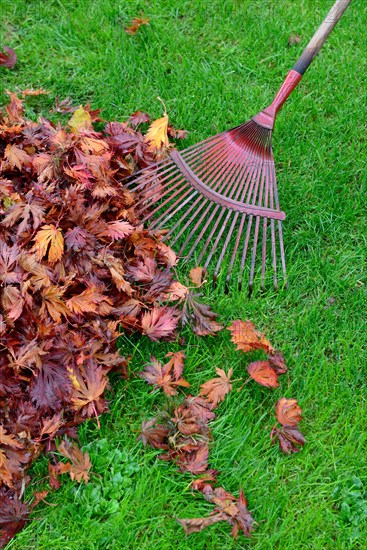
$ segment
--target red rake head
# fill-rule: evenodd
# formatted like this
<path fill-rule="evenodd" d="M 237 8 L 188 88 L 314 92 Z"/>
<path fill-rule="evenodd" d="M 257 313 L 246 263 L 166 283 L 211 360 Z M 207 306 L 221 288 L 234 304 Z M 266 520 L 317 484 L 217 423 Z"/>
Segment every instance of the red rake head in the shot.
<path fill-rule="evenodd" d="M 278 287 L 277 270 L 277 253 L 279 249 L 283 274 L 285 281 L 285 262 L 281 222 L 286 216 L 279 209 L 279 205 L 271 141 L 272 129 L 265 128 L 252 119 L 240 126 L 208 139 L 181 152 L 174 150 L 167 159 L 143 171 L 130 185 L 138 194 L 138 206 L 144 222 L 149 220 L 151 229 L 170 228 L 166 238 L 173 236 L 170 243 L 173 248 L 179 243 L 179 256 L 187 261 L 194 256 L 196 264 L 207 268 L 211 261 L 216 260 L 213 279 L 217 278 L 228 252 L 226 283 L 227 288 L 235 265 L 239 263 L 239 283 L 241 286 L 249 249 L 252 249 L 249 270 L 249 290 L 252 291 L 255 274 L 255 263 L 257 252 L 261 245 L 262 265 L 261 272 L 262 287 L 265 287 L 265 274 L 268 261 L 272 262 L 274 286 Z M 259 247 L 259 236 L 261 231 L 263 236 Z"/>

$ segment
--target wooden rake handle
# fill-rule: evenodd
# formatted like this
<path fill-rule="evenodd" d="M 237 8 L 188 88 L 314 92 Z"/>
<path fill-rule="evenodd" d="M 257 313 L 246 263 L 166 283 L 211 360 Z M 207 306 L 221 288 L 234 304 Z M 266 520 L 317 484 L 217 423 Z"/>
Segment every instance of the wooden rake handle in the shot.
<path fill-rule="evenodd" d="M 349 5 L 352 0 L 336 0 L 336 1 L 311 39 L 293 68 L 293 70 L 297 72 L 301 75 L 303 75 L 321 48 Z"/>

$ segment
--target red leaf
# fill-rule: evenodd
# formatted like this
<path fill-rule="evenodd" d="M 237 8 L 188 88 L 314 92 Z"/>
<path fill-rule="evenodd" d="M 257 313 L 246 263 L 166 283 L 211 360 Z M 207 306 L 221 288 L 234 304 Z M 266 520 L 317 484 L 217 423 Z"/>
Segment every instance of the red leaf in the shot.
<path fill-rule="evenodd" d="M 143 316 L 141 322 L 143 333 L 147 335 L 151 340 L 156 341 L 160 338 L 169 339 L 173 340 L 179 319 L 179 314 L 176 309 L 167 307 L 154 307 L 151 311 L 146 312 Z"/>
<path fill-rule="evenodd" d="M 264 386 L 274 388 L 279 386 L 278 377 L 276 373 L 268 361 L 257 361 L 249 364 L 247 368 L 249 374 L 255 381 Z"/>
<path fill-rule="evenodd" d="M 0 66 L 6 67 L 11 69 L 14 68 L 15 64 L 16 64 L 17 58 L 15 51 L 11 48 L 4 46 L 4 51 L 0 53 Z"/>
<path fill-rule="evenodd" d="M 268 353 L 273 353 L 274 349 L 262 333 L 256 330 L 255 326 L 248 319 L 247 321 L 235 320 L 228 329 L 232 332 L 231 338 L 232 342 L 236 345 L 236 349 L 245 352 L 249 352 L 258 349 L 262 349 Z"/>
<path fill-rule="evenodd" d="M 296 427 L 301 420 L 302 411 L 298 404 L 296 399 L 288 399 L 284 397 L 277 401 L 275 408 L 277 418 L 280 423 L 284 426 L 291 427 Z"/>

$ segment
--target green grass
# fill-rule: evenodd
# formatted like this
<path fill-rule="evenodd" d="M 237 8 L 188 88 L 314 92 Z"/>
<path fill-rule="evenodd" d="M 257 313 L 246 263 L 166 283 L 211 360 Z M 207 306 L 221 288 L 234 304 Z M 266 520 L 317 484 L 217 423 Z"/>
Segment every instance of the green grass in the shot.
<path fill-rule="evenodd" d="M 34 512 L 34 521 L 9 544 L 8 549 L 169 549 L 180 546 L 180 550 L 234 548 L 278 549 L 349 549 L 367 547 L 366 500 L 367 479 L 366 306 L 366 134 L 365 130 L 366 76 L 363 65 L 367 11 L 364 0 L 355 0 L 278 118 L 274 141 L 281 206 L 287 213 L 284 229 L 290 289 L 248 299 L 243 292 L 225 296 L 220 289 L 205 288 L 206 299 L 220 314 L 224 325 L 237 318 L 251 318 L 285 354 L 291 371 L 275 392 L 249 383 L 242 392 L 232 391 L 220 409 L 214 425 L 211 464 L 221 471 L 220 482 L 233 493 L 243 486 L 258 525 L 251 540 L 231 541 L 227 524 L 218 524 L 187 538 L 173 517 L 196 517 L 211 509 L 199 495 L 192 496 L 189 486 L 190 478 L 177 474 L 174 467 L 156 459 L 156 453 L 135 442 L 142 420 L 152 415 L 164 400 L 136 376 L 127 383 L 116 379 L 111 394 L 111 414 L 102 418 L 100 432 L 92 422 L 80 429 L 81 444 L 87 446 L 94 464 L 91 485 L 78 487 L 69 481 L 47 499 L 53 506 L 40 505 Z M 41 86 L 51 91 L 50 96 L 29 99 L 28 116 L 46 114 L 56 95 L 70 96 L 77 105 L 90 100 L 93 108 L 103 107 L 104 118 L 122 120 L 136 109 L 146 110 L 156 117 L 162 115 L 157 96 L 164 98 L 172 123 L 191 131 L 184 147 L 241 122 L 266 106 L 331 4 L 330 0 L 174 1 L 52 0 L 46 1 L 2 0 L 0 42 L 15 48 L 20 60 L 13 71 L 1 69 L 1 90 Z M 236 378 L 244 375 L 247 358 L 234 351 L 226 331 L 214 338 L 200 339 L 186 331 L 187 376 L 195 392 L 201 383 L 213 375 L 215 366 L 234 367 Z M 283 395 L 298 398 L 304 412 L 303 431 L 309 442 L 297 456 L 285 457 L 269 441 L 274 402 Z M 122 341 L 122 352 L 132 356 L 131 368 L 137 372 L 152 352 L 162 359 L 167 350 L 179 349 L 178 344 L 156 344 L 135 338 Z M 131 38 L 123 28 L 143 10 L 152 23 Z M 32 470 L 38 488 L 47 473 L 46 460 L 41 458 Z M 291 33 L 301 34 L 301 43 L 288 49 L 287 42 Z"/>

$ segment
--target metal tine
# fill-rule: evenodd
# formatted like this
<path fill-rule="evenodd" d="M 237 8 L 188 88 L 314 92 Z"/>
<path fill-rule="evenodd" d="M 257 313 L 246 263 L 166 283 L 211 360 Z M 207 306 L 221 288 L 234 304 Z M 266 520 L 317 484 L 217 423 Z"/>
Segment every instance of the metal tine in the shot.
<path fill-rule="evenodd" d="M 252 254 L 250 271 L 249 288 L 249 295 L 251 295 L 253 288 L 255 269 L 256 255 L 258 240 L 259 233 L 259 229 L 261 217 L 256 215 L 256 220 L 255 227 Z M 263 150 L 263 159 L 262 174 L 260 188 L 259 199 L 258 204 L 261 205 L 262 203 L 262 199 L 265 181 L 266 181 L 266 170 L 264 170 L 264 148 Z M 256 202 L 255 200 L 256 194 L 254 198 L 254 203 Z"/>
<path fill-rule="evenodd" d="M 224 187 L 226 182 L 224 181 L 219 189 L 217 188 L 220 186 L 221 182 L 220 178 L 222 173 L 230 163 L 231 157 L 229 159 L 227 154 L 226 157 L 228 160 L 224 164 L 222 170 L 217 172 L 216 178 L 212 181 L 212 188 L 220 192 L 221 192 Z M 184 226 L 179 232 L 176 236 L 172 243 L 172 245 L 179 239 L 182 234 L 193 221 L 202 210 L 208 202 L 207 198 L 197 210 L 193 218 L 188 220 Z M 180 255 L 186 247 L 188 243 L 191 239 L 194 233 L 198 228 L 207 214 L 210 210 L 211 203 L 206 210 L 202 215 L 199 220 L 191 231 L 189 235 L 181 248 Z M 238 152 L 235 157 L 237 159 Z M 213 181 L 216 183 L 214 186 Z"/>
<path fill-rule="evenodd" d="M 158 172 L 158 171 L 164 163 L 173 167 L 175 166 L 173 162 L 170 158 L 165 158 L 152 164 L 151 166 L 145 167 L 130 175 L 125 179 L 132 179 L 124 184 L 125 187 L 129 187 L 136 184 L 139 180 L 147 178 L 147 171 L 150 170 Z"/>
<path fill-rule="evenodd" d="M 261 285 L 262 291 L 265 291 L 265 281 L 266 263 L 267 241 L 267 224 L 268 220 L 265 216 L 263 219 L 263 231 L 262 254 L 262 260 L 261 281 Z M 268 166 L 268 162 L 264 160 L 264 169 L 266 174 L 265 179 L 265 187 L 264 202 L 264 206 L 267 207 L 269 198 L 269 181 L 270 177 Z"/>
<path fill-rule="evenodd" d="M 248 225 L 245 238 L 242 255 L 241 261 L 240 272 L 238 283 L 239 288 L 242 288 L 242 278 L 244 270 L 247 254 L 249 242 L 252 226 L 254 216 L 250 214 L 248 221 Z M 252 204 L 256 204 L 256 201 L 259 183 L 262 172 L 262 166 L 259 166 L 259 170 L 257 172 L 256 177 L 252 182 L 251 188 L 248 196 L 251 197 L 254 186 L 255 188 L 255 192 L 254 190 Z M 257 142 L 260 146 L 261 142 L 261 133 L 259 133 Z"/>
<path fill-rule="evenodd" d="M 165 181 L 166 177 L 162 180 L 159 179 L 159 176 L 156 176 L 157 181 L 158 182 L 153 185 L 148 187 L 148 191 L 153 191 L 153 190 L 161 185 L 163 189 L 167 189 L 171 184 L 179 179 L 182 174 L 178 173 L 177 172 L 175 178 L 171 179 L 169 179 L 166 183 Z M 140 205 L 145 203 L 148 202 L 150 197 L 146 197 L 146 198 L 143 197 L 135 203 L 135 205 L 136 209 Z M 161 194 L 159 198 L 163 198 Z M 165 182 L 162 186 L 162 181 Z M 144 211 L 141 208 L 140 212 Z"/>
<path fill-rule="evenodd" d="M 278 226 L 279 244 L 281 255 L 281 262 L 283 274 L 284 284 L 287 288 L 287 277 L 285 260 L 285 256 L 283 238 L 282 229 L 282 225 L 280 220 L 278 220 Z M 273 153 L 272 156 L 271 171 L 274 193 L 275 203 L 276 209 L 279 209 L 279 201 L 276 181 L 275 168 L 274 164 Z"/>
<path fill-rule="evenodd" d="M 275 224 L 273 219 L 270 220 L 271 236 L 272 262 L 273 272 L 273 277 L 274 287 L 277 291 L 278 287 L 277 270 L 276 245 Z M 270 208 L 274 208 L 273 185 L 273 179 L 271 176 L 271 159 L 268 166 L 270 178 Z"/>
<path fill-rule="evenodd" d="M 165 197 L 169 195 L 168 199 L 164 202 L 160 202 L 156 208 L 147 215 L 145 219 L 141 220 L 144 222 L 152 216 L 166 204 L 176 195 L 181 192 L 181 190 L 190 185 L 181 173 L 178 173 L 175 178 L 164 187 L 164 192 L 159 195 L 159 202 Z M 149 202 L 149 196 L 144 202 L 142 207 L 138 209 L 140 215 L 152 206 Z M 177 192 L 172 195 L 170 194 L 179 187 Z M 180 186 L 184 183 L 183 187 Z M 154 201 L 154 205 L 155 203 L 158 201 Z"/>
<path fill-rule="evenodd" d="M 220 267 L 227 249 L 239 216 L 239 212 L 235 212 L 234 215 L 231 226 L 227 234 L 226 239 L 224 244 L 214 272 L 213 277 L 216 280 Z M 243 192 L 240 200 L 244 201 L 253 173 L 255 169 L 255 164 L 251 163 L 254 158 L 255 154 L 253 151 L 251 155 L 247 160 L 245 177 L 243 182 L 244 186 Z M 239 229 L 235 243 L 234 251 L 232 255 L 230 267 L 226 279 L 226 292 L 228 289 L 228 285 L 230 278 L 231 273 L 236 255 L 242 232 L 246 214 L 244 214 L 241 219 Z M 249 164 L 252 167 L 249 170 Z M 205 264 L 208 265 L 208 259 Z"/>
<path fill-rule="evenodd" d="M 237 200 L 242 191 L 241 201 L 243 201 L 246 194 L 254 167 L 255 166 L 251 166 L 251 161 L 254 156 L 253 153 L 247 158 L 247 162 L 242 164 L 237 183 L 243 185 L 238 188 L 234 199 Z M 207 268 L 222 236 L 228 224 L 232 211 L 229 211 L 225 220 L 219 232 L 205 263 L 203 268 Z M 233 230 L 233 225 L 227 237 L 226 243 L 222 252 L 219 263 L 220 264 L 228 244 L 228 242 Z M 221 218 L 218 219 L 208 240 L 210 240 L 219 223 Z M 202 256 L 205 251 L 205 246 L 198 260 L 200 262 Z M 218 270 L 218 263 L 213 277 L 215 278 Z M 233 192 L 228 196 L 232 198 L 235 188 L 234 188 Z M 235 215 L 235 222 L 238 216 L 238 211 Z M 248 168 L 250 164 L 251 169 Z M 240 177 L 244 175 L 244 178 Z"/>
<path fill-rule="evenodd" d="M 189 235 L 186 239 L 180 250 L 179 254 L 180 256 L 190 241 L 193 235 L 209 212 L 212 204 L 210 204 L 200 218 L 191 231 Z M 186 261 L 191 257 L 194 250 L 201 239 L 209 224 L 212 217 L 217 212 L 218 208 L 216 208 L 209 219 L 204 226 L 204 231 L 201 231 L 192 248 L 189 253 L 186 257 Z M 237 151 L 235 155 L 232 154 L 224 166 L 225 167 L 230 164 L 230 161 L 237 158 L 241 154 Z M 225 179 L 219 190 L 220 193 L 227 183 Z M 182 229 L 173 242 L 176 242 L 179 237 L 182 233 Z M 221 178 L 220 177 L 222 172 L 218 172 L 217 179 Z M 215 187 L 211 187 L 216 190 L 220 184 L 220 182 Z M 185 228 L 189 225 L 187 224 L 186 223 Z M 189 224 L 192 222 L 189 220 Z"/>
<path fill-rule="evenodd" d="M 176 206 L 180 202 L 177 201 L 167 209 L 165 211 L 158 219 L 154 220 L 152 224 L 152 228 L 161 223 L 162 219 L 164 219 L 164 222 L 162 222 L 162 225 L 168 221 L 173 215 L 171 212 Z M 218 165 L 222 157 L 219 158 L 213 166 L 213 172 L 215 169 Z M 182 207 L 180 204 L 176 211 L 179 211 L 188 201 L 183 201 Z M 165 205 L 167 201 L 163 204 L 160 204 L 154 212 L 159 211 L 161 207 Z M 180 198 L 183 199 L 190 193 L 190 189 Z M 201 176 L 201 171 L 197 171 L 198 176 Z M 192 196 L 194 196 L 198 193 L 195 191 Z M 205 171 L 205 168 L 201 169 Z M 153 211 L 149 216 L 153 214 Z M 169 215 L 166 217 L 167 213 Z"/>

